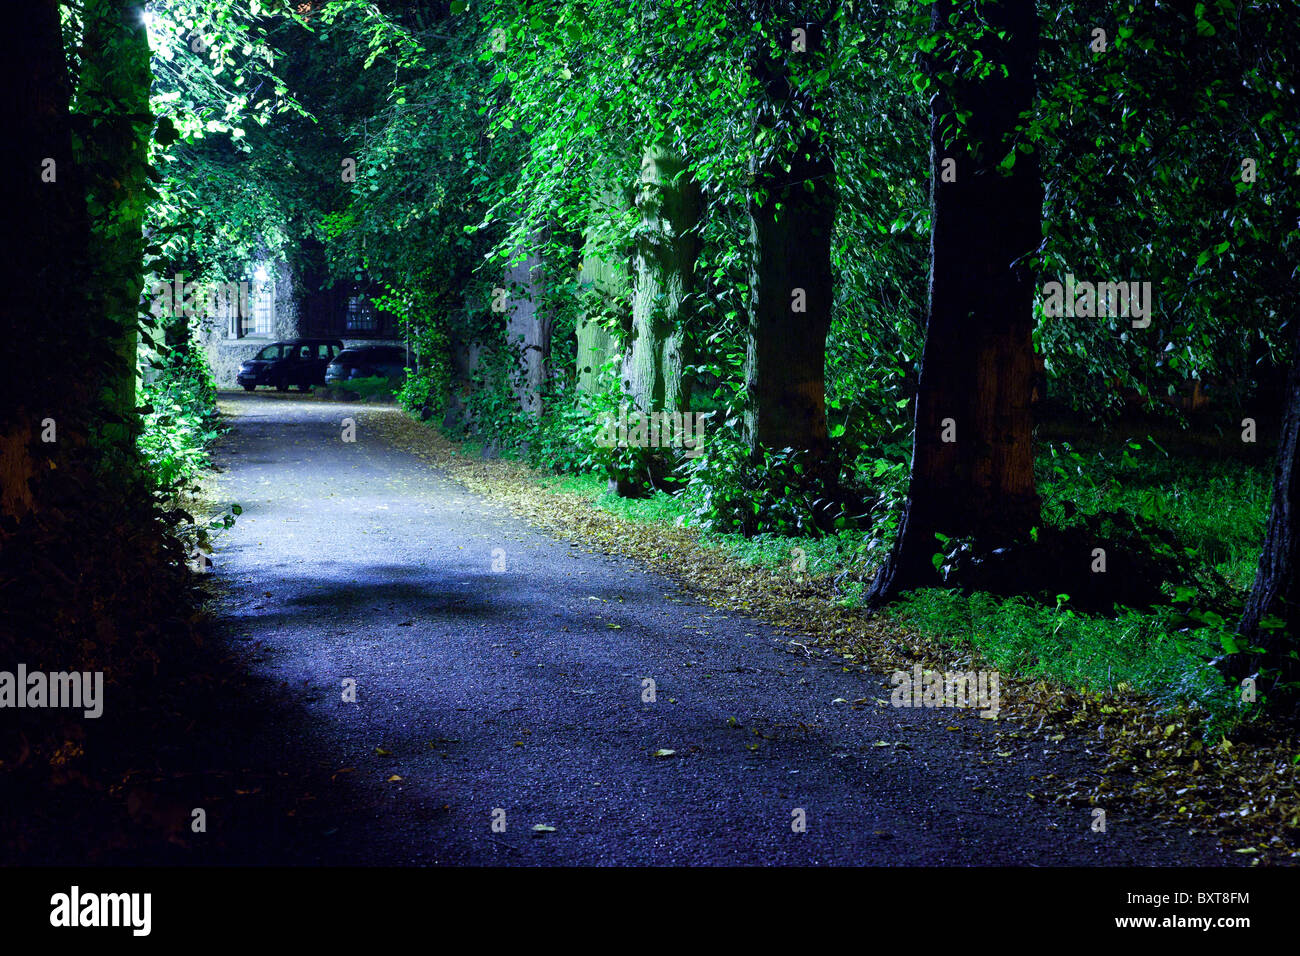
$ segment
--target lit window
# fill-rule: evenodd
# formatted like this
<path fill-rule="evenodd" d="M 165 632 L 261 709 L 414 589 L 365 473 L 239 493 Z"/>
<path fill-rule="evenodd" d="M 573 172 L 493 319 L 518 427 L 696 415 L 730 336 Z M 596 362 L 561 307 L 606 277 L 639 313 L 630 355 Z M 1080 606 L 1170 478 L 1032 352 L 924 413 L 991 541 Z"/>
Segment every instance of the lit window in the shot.
<path fill-rule="evenodd" d="M 347 310 L 345 327 L 347 331 L 375 331 L 378 327 L 377 317 L 373 309 L 363 296 L 354 296 L 349 299 Z"/>
<path fill-rule="evenodd" d="M 247 334 L 268 336 L 272 334 L 273 294 L 273 285 L 268 283 L 259 288 L 253 298 L 251 329 L 247 329 Z"/>

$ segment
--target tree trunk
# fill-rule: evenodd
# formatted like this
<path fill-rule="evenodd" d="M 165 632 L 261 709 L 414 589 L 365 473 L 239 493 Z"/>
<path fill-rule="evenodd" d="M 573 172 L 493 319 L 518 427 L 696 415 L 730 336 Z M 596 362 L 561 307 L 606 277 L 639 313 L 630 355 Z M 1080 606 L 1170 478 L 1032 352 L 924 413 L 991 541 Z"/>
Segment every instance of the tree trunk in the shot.
<path fill-rule="evenodd" d="M 1294 681 L 1300 678 L 1296 639 L 1300 632 L 1300 581 L 1296 578 L 1300 563 L 1300 532 L 1295 523 L 1300 510 L 1300 471 L 1297 467 L 1297 455 L 1300 451 L 1300 338 L 1298 334 L 1294 347 L 1293 365 L 1288 378 L 1286 402 L 1274 478 L 1273 499 L 1257 574 L 1237 631 L 1246 645 L 1260 647 L 1263 653 L 1243 653 L 1227 657 L 1223 662 L 1227 673 L 1237 679 L 1259 675 L 1262 669 L 1273 671 L 1268 680 Z"/>
<path fill-rule="evenodd" d="M 543 410 L 544 392 L 548 374 L 551 339 L 551 317 L 544 301 L 544 272 L 541 258 L 532 251 L 517 250 L 516 255 L 523 257 L 507 269 L 506 285 L 509 295 L 507 311 L 507 338 L 509 347 L 519 351 L 519 363 L 516 375 L 516 392 L 522 411 L 539 416 Z"/>
<path fill-rule="evenodd" d="M 630 288 L 628 269 L 628 249 L 621 219 L 630 206 L 621 190 L 608 184 L 599 190 L 591 205 L 591 215 L 583 235 L 583 249 L 579 281 L 584 290 L 586 305 L 576 324 L 577 347 L 576 354 L 577 373 L 576 380 L 578 394 L 595 394 L 600 367 L 619 349 L 619 337 L 608 326 L 609 316 L 625 316 Z M 604 316 L 605 324 L 598 320 Z"/>
<path fill-rule="evenodd" d="M 694 265 L 699 252 L 698 223 L 700 211 L 700 189 L 681 158 L 660 144 L 648 147 L 643 156 L 637 205 L 641 213 L 641 233 L 636 244 L 632 339 L 624 371 L 625 385 L 635 405 L 643 411 L 682 410 L 685 401 L 682 390 L 685 326 L 693 312 L 690 298 L 694 290 Z"/>
<path fill-rule="evenodd" d="M 747 334 L 745 430 L 751 453 L 762 447 L 807 449 L 827 473 L 819 477 L 833 480 L 825 407 L 825 344 L 831 321 L 832 294 L 831 243 L 835 214 L 834 163 L 829 139 L 830 120 L 808 93 L 790 84 L 790 57 L 825 58 L 828 48 L 825 25 L 799 16 L 804 3 L 770 4 L 764 22 L 786 22 L 806 32 L 805 48 L 776 59 L 764 45 L 756 57 L 754 72 L 765 93 L 756 116 L 755 142 L 768 144 L 754 162 L 749 202 L 752 298 Z M 793 150 L 772 147 L 795 129 Z"/>
<path fill-rule="evenodd" d="M 88 232 L 83 181 L 74 159 L 71 134 L 70 87 L 56 0 L 32 0 L 14 7 L 0 41 L 0 112 L 6 133 L 0 155 L 5 181 L 14 185 L 0 211 L 0 229 L 12 239 L 0 261 L 2 323 L 11 341 L 21 341 L 22 355 L 0 379 L 0 517 L 1 542 L 28 513 L 42 508 L 41 481 L 56 468 L 66 477 L 70 452 L 84 446 L 93 399 L 83 364 L 98 359 L 84 296 Z M 45 421 L 53 422 L 53 441 L 42 441 L 42 432 L 49 434 Z"/>
<path fill-rule="evenodd" d="M 612 265 L 597 254 L 584 254 L 580 276 L 580 283 L 591 288 L 594 297 L 598 297 L 600 306 L 585 311 L 579 318 L 576 329 L 577 347 L 577 390 L 579 394 L 592 394 L 596 391 L 600 368 L 615 351 L 617 344 L 616 338 L 601 322 L 599 317 L 612 300 L 618 298 L 620 284 L 626 277 L 621 263 Z"/>
<path fill-rule="evenodd" d="M 87 197 L 91 220 L 91 254 L 95 264 L 92 294 L 95 317 L 115 343 L 115 360 L 102 377 L 110 416 L 114 419 L 103 430 L 101 439 L 110 445 L 130 445 L 137 430 L 136 393 L 138 328 L 143 282 L 143 220 L 147 202 L 148 147 L 154 122 L 148 105 L 151 80 L 150 51 L 143 19 L 144 5 L 133 0 L 86 0 L 84 52 L 78 91 L 78 111 L 86 120 L 81 145 L 81 164 L 87 171 Z"/>
<path fill-rule="evenodd" d="M 1032 407 L 1035 365 L 1031 336 L 1034 278 L 1022 259 L 1040 245 L 1042 189 L 1036 156 L 1017 153 L 1009 175 L 998 168 L 1011 149 L 1020 114 L 1032 106 L 1038 31 L 1034 0 L 1009 0 L 980 6 L 987 29 L 978 45 L 987 61 L 1007 67 L 980 80 L 955 65 L 958 54 L 968 61 L 970 50 L 951 50 L 943 40 L 926 65 L 937 90 L 931 105 L 932 234 L 927 333 L 920 370 L 909 496 L 895 548 L 874 582 L 869 598 L 877 604 L 904 590 L 939 583 L 931 558 L 940 547 L 934 536 L 971 537 L 988 546 L 1025 536 L 1041 517 L 1033 476 Z M 932 5 L 932 29 L 944 30 L 956 6 L 949 0 Z M 960 6 L 958 30 L 975 28 L 971 5 Z M 949 130 L 958 130 L 955 143 L 944 142 Z M 962 129 L 957 114 L 969 113 Z"/>

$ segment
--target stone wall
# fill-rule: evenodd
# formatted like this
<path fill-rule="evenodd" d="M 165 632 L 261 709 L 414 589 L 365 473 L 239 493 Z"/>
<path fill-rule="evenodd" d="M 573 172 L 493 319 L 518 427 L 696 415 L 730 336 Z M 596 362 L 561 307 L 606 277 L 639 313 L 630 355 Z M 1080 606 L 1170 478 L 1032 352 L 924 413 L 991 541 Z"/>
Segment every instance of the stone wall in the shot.
<path fill-rule="evenodd" d="M 240 366 L 267 345 L 275 342 L 304 336 L 300 328 L 301 308 L 301 292 L 287 263 L 262 263 L 271 274 L 267 284 L 272 286 L 271 334 L 234 337 L 229 331 L 233 326 L 233 311 L 238 307 L 232 304 L 203 319 L 200 340 L 219 388 L 237 388 L 235 377 Z M 345 348 L 385 345 L 405 346 L 403 339 L 357 339 L 341 337 Z M 250 288 L 250 310 L 257 290 Z"/>
<path fill-rule="evenodd" d="M 287 262 L 264 263 L 270 275 L 265 284 L 251 283 L 249 306 L 253 298 L 266 287 L 270 285 L 272 295 L 271 330 L 269 335 L 250 335 L 235 337 L 230 332 L 233 322 L 232 311 L 238 306 L 233 303 L 204 318 L 200 342 L 206 354 L 218 387 L 227 388 L 236 386 L 235 377 L 240 365 L 270 343 L 297 336 L 298 326 L 298 299 L 292 274 Z"/>

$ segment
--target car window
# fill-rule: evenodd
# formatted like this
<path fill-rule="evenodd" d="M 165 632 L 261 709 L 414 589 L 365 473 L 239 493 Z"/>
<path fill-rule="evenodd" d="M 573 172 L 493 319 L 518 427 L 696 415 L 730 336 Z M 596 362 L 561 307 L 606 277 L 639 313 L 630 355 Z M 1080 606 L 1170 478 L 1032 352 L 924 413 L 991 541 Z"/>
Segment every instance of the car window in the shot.
<path fill-rule="evenodd" d="M 299 348 L 299 358 L 302 360 L 310 360 L 312 357 L 312 347 L 309 345 L 304 345 Z"/>
<path fill-rule="evenodd" d="M 320 358 L 327 359 L 331 357 L 332 353 L 331 345 L 326 344 L 322 344 L 317 347 L 318 351 L 317 357 Z"/>
<path fill-rule="evenodd" d="M 280 358 L 281 354 L 281 346 L 277 344 L 266 347 L 257 354 L 257 358 L 264 360 L 274 360 Z"/>

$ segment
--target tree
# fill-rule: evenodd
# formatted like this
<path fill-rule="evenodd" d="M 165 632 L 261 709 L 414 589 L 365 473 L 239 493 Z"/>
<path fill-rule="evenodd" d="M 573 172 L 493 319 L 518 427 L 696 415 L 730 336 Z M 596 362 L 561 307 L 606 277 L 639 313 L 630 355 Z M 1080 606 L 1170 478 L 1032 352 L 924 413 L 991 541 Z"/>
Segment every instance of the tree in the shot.
<path fill-rule="evenodd" d="M 1288 380 L 1286 412 L 1283 420 L 1273 484 L 1273 496 L 1259 567 L 1237 631 L 1247 651 L 1225 658 L 1226 672 L 1236 678 L 1261 677 L 1264 670 L 1272 671 L 1270 683 L 1300 680 L 1300 654 L 1297 650 L 1297 637 L 1300 633 L 1300 529 L 1296 524 L 1300 509 L 1300 382 L 1300 333 L 1294 342 L 1295 358 Z M 1300 210 L 1292 208 L 1290 219 L 1295 223 Z"/>
<path fill-rule="evenodd" d="M 1232 677 L 1262 676 L 1270 685 L 1300 680 L 1300 511 L 1300 325 L 1294 306 L 1300 295 L 1300 273 L 1295 266 L 1295 251 L 1300 239 L 1300 184 L 1293 173 L 1300 161 L 1300 144 L 1295 135 L 1295 91 L 1298 80 L 1295 60 L 1280 51 L 1293 49 L 1300 38 L 1300 26 L 1287 3 L 1265 3 L 1252 10 L 1240 35 L 1241 46 L 1250 53 L 1242 85 L 1249 85 L 1262 114 L 1253 126 L 1254 143 L 1263 173 L 1255 184 L 1238 186 L 1238 193 L 1255 194 L 1239 242 L 1252 244 L 1252 259 L 1263 262 L 1261 279 L 1251 290 L 1266 310 L 1266 318 L 1284 317 L 1278 325 L 1290 333 L 1292 353 L 1273 483 L 1273 497 L 1257 572 L 1238 629 L 1245 651 L 1222 658 L 1219 665 Z"/>
<path fill-rule="evenodd" d="M 548 374 L 552 332 L 552 317 L 546 301 L 547 275 L 542 258 L 535 250 L 544 244 L 538 235 L 528 246 L 517 250 L 505 273 L 505 288 L 508 294 L 506 305 L 506 332 L 507 348 L 518 353 L 513 376 L 514 387 L 522 411 L 535 415 L 542 413 L 545 387 Z"/>
<path fill-rule="evenodd" d="M 1034 484 L 1031 404 L 1035 369 L 1032 336 L 1034 277 L 1025 259 L 1040 245 L 1042 192 L 1036 155 L 1017 151 L 1016 135 L 1021 116 L 1033 104 L 1038 28 L 1034 0 L 955 4 L 950 0 L 936 0 L 930 13 L 934 47 L 927 59 L 927 76 L 935 92 L 930 106 L 932 227 L 928 318 L 919 379 L 908 499 L 895 546 L 873 583 L 868 599 L 877 604 L 904 590 L 938 582 L 931 558 L 938 548 L 935 534 L 973 538 L 983 547 L 1026 536 L 1039 521 L 1040 507 Z"/>
<path fill-rule="evenodd" d="M 24 358 L 0 384 L 0 513 L 8 519 L 0 529 L 0 542 L 15 530 L 11 522 L 52 503 L 42 500 L 41 488 L 52 475 L 49 462 L 56 459 L 65 472 L 68 466 L 67 453 L 85 444 L 95 397 L 76 361 L 98 359 L 88 311 L 81 295 L 86 269 L 88 231 L 83 180 L 74 159 L 70 110 L 71 87 L 56 0 L 35 0 L 12 11 L 12 19 L 0 42 L 0 106 L 8 133 L 0 161 L 7 180 L 17 186 L 3 208 L 5 236 L 19 237 L 0 259 L 6 294 L 0 307 L 6 330 L 22 335 Z M 41 441 L 49 422 L 54 441 Z"/>
<path fill-rule="evenodd" d="M 748 204 L 752 252 L 751 291 L 745 370 L 746 387 L 745 430 L 751 453 L 762 447 L 808 449 L 814 460 L 829 464 L 830 451 L 825 410 L 825 345 L 831 322 L 832 290 L 831 243 L 835 212 L 834 163 L 829 143 L 830 121 L 806 79 L 829 58 L 827 36 L 831 18 L 814 19 L 807 10 L 812 4 L 796 1 L 764 4 L 762 22 L 780 25 L 771 43 L 762 39 L 751 67 L 760 92 L 755 114 L 752 180 Z M 799 60 L 804 83 L 796 84 L 792 75 Z"/>
<path fill-rule="evenodd" d="M 682 157 L 661 142 L 646 148 L 642 160 L 637 206 L 642 216 L 635 246 L 635 281 L 632 307 L 632 336 L 624 370 L 625 383 L 635 405 L 643 411 L 681 411 L 686 400 L 682 390 L 685 332 L 691 315 L 695 260 L 699 250 L 698 223 L 701 202 L 699 186 Z"/>
<path fill-rule="evenodd" d="M 79 161 L 85 170 L 87 201 L 91 225 L 91 253 L 95 266 L 91 294 L 95 320 L 116 344 L 116 360 L 100 372 L 108 399 L 108 423 L 103 432 L 104 441 L 119 446 L 134 440 L 138 329 L 144 273 L 143 223 L 149 196 L 146 186 L 149 169 L 148 150 L 153 124 L 148 97 L 152 78 L 143 4 L 127 0 L 88 0 L 84 8 L 83 63 L 78 80 L 77 111 L 82 119 Z"/>
<path fill-rule="evenodd" d="M 629 262 L 622 219 L 628 214 L 631 205 L 613 184 L 605 184 L 594 189 L 598 197 L 592 201 L 590 218 L 583 231 L 583 248 L 579 279 L 584 308 L 576 324 L 576 383 L 579 394 L 594 395 L 599 391 L 599 373 L 602 366 L 615 352 L 617 340 L 611 326 L 621 325 L 630 291 Z"/>

